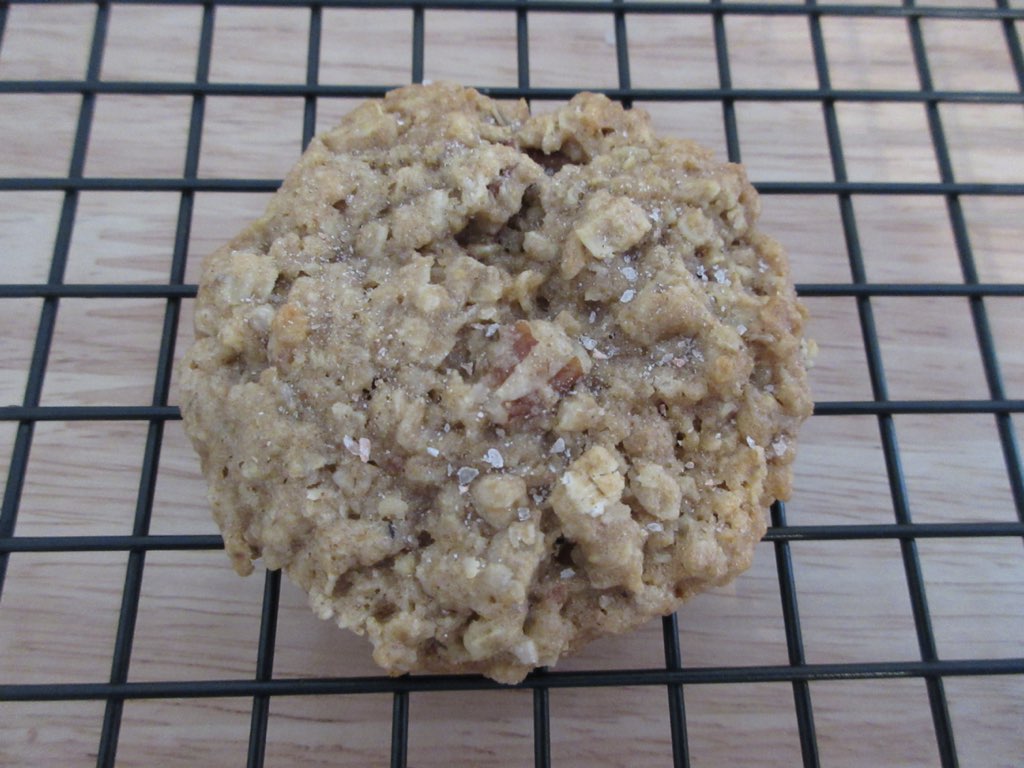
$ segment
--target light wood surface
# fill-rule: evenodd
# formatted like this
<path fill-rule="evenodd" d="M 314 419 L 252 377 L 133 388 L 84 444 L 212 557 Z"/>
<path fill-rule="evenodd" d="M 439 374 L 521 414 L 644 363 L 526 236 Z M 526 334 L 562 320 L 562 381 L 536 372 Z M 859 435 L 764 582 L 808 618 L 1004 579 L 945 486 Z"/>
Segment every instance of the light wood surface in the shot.
<path fill-rule="evenodd" d="M 127 554 L 13 554 L 0 604 L 0 683 L 104 682 L 109 675 Z M 153 552 L 147 555 L 129 681 L 251 679 L 255 671 L 263 577 L 236 578 L 221 552 Z M 898 541 L 795 542 L 791 549 L 808 663 L 920 660 Z M 130 534 L 148 425 L 129 422 L 38 423 L 15 533 L 26 536 Z M 1024 551 L 1018 538 L 979 538 L 917 542 L 940 659 L 1003 658 L 1024 656 Z M 149 404 L 165 307 L 160 300 L 62 299 L 42 394 L 43 405 Z M 917 522 L 1015 521 L 1016 517 L 993 416 L 896 416 L 895 427 L 912 515 Z M 812 682 L 810 694 L 823 766 L 934 766 L 938 760 L 925 683 L 914 679 Z M 965 298 L 884 298 L 871 301 L 892 399 L 984 399 L 989 395 Z M 818 416 L 804 427 L 790 524 L 889 523 L 895 521 L 876 418 Z M 83 192 L 79 198 L 65 281 L 159 283 L 167 281 L 179 202 L 177 193 Z M 671 757 L 668 698 L 661 686 L 551 691 L 551 746 L 554 765 L 667 765 Z M 532 698 L 526 691 L 412 694 L 409 765 L 532 765 Z M 688 685 L 684 690 L 690 754 L 694 766 L 799 765 L 800 745 L 790 684 Z M 762 544 L 752 570 L 733 585 L 697 598 L 679 612 L 683 663 L 690 667 L 787 664 L 788 658 L 773 545 Z M 271 702 L 266 765 L 383 766 L 389 759 L 391 697 L 382 695 L 280 697 Z M 252 700 L 128 700 L 124 710 L 118 766 L 242 765 L 245 757 Z M 854 196 L 853 205 L 869 281 L 958 282 L 962 277 L 942 196 Z M 183 168 L 192 96 L 99 95 L 84 172 L 89 176 L 177 177 Z M 304 106 L 299 98 L 210 96 L 206 102 L 200 177 L 280 178 L 299 153 Z M 836 111 L 850 179 L 857 181 L 938 181 L 939 174 L 922 103 L 840 102 Z M 210 75 L 213 82 L 298 83 L 305 81 L 309 9 L 218 8 Z M 754 181 L 831 181 L 832 172 L 820 103 L 739 101 L 735 108 L 742 154 Z M 103 79 L 189 81 L 194 77 L 201 8 L 113 5 L 102 71 Z M 324 10 L 320 82 L 398 84 L 410 80 L 412 11 Z M 426 11 L 425 76 L 494 87 L 517 84 L 516 23 L 512 12 Z M 0 45 L 0 79 L 80 79 L 84 75 L 95 11 L 91 5 L 12 5 Z M 1019 766 L 1024 758 L 1024 677 L 949 677 L 944 685 L 962 766 Z M 0 704 L 0 765 L 93 765 L 103 718 L 103 701 Z M 0 93 L 0 177 L 49 177 L 67 174 L 81 96 Z M 618 86 L 611 15 L 530 14 L 531 84 L 574 88 Z M 834 87 L 915 90 L 919 88 L 906 20 L 825 16 L 821 25 Z M 710 16 L 628 17 L 632 82 L 635 87 L 714 88 L 719 84 Z M 795 17 L 726 16 L 732 83 L 739 88 L 817 88 L 808 19 Z M 1024 183 L 1024 111 L 1019 104 L 941 104 L 957 181 Z M 850 274 L 838 205 L 828 195 L 765 196 L 763 226 L 788 245 L 798 283 L 847 282 Z M 1018 91 L 1000 22 L 927 19 L 922 24 L 936 88 Z M 274 675 L 281 677 L 377 675 L 366 642 L 314 619 L 297 587 L 283 584 Z M 811 378 L 818 401 L 871 399 L 871 391 L 854 298 L 807 299 L 821 353 Z M 4 282 L 45 283 L 63 195 L 43 192 L 0 192 L 0 261 Z M 165 428 L 151 524 L 153 533 L 214 533 L 194 457 L 178 421 Z M 967 227 L 982 282 L 1024 282 L 1024 197 L 965 197 Z M 262 210 L 267 194 L 197 193 L 185 279 L 195 282 L 199 260 Z M 21 403 L 41 306 L 40 299 L 1 299 L 0 405 Z M 630 636 L 599 641 L 559 669 L 661 668 L 664 661 L 660 621 Z M 1024 313 L 1020 299 L 986 299 L 1008 397 L 1024 398 Z M 701 140 L 725 155 L 722 109 L 717 102 L 641 103 L 660 130 Z M 317 125 L 324 128 L 353 105 L 350 99 L 321 99 Z M 0 470 L 6 475 L 16 425 L 0 421 Z M 191 301 L 184 302 L 176 355 L 191 336 Z"/>

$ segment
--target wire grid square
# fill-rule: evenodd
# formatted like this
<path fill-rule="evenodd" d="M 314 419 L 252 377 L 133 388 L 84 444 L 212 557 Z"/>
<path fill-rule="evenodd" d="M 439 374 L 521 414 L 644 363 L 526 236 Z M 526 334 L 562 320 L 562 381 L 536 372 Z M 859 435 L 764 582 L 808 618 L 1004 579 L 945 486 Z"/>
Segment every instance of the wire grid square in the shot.
<path fill-rule="evenodd" d="M 833 526 L 868 523 L 882 525 L 892 521 L 892 510 L 882 445 L 875 417 L 846 415 L 839 417 L 820 417 L 811 419 L 801 432 L 801 446 L 795 465 L 793 495 L 787 506 L 794 518 L 806 524 Z M 853 464 L 860 470 L 855 476 L 846 469 Z M 816 480 L 821 477 L 831 478 L 826 485 Z"/>
<path fill-rule="evenodd" d="M 118 623 L 118 611 L 121 576 L 127 556 L 121 552 L 24 552 L 11 555 L 7 564 L 3 611 L 4 619 L 0 629 L 0 671 L 6 684 L 63 685 L 95 681 L 97 670 L 107 668 Z M 67 580 L 67 574 L 74 574 L 74 581 Z M 74 616 L 73 625 L 69 625 L 68 616 Z"/>
<path fill-rule="evenodd" d="M 868 278 L 875 282 L 913 283 L 925 276 L 928 281 L 939 283 L 959 283 L 962 279 L 953 233 L 944 201 L 936 196 L 890 195 L 862 195 L 854 198 L 854 207 L 859 225 L 862 251 Z"/>
<path fill-rule="evenodd" d="M 833 86 L 844 89 L 917 89 L 918 81 L 906 23 L 898 18 L 823 17 L 822 30 L 829 57 L 829 69 Z"/>
<path fill-rule="evenodd" d="M 1024 397 L 1024 348 L 1016 342 L 1024 337 L 1024 317 L 1014 302 L 1000 298 L 990 301 L 989 317 L 995 342 L 998 349 L 1006 351 L 1001 353 L 1000 362 L 1005 378 L 1007 394 L 1012 397 Z"/>
<path fill-rule="evenodd" d="M 980 279 L 991 283 L 1010 282 L 1014 279 L 1016 267 L 1019 263 L 1019 246 L 1017 222 L 1024 218 L 1024 199 L 1005 197 L 971 197 L 962 201 L 967 230 L 971 241 L 975 260 Z M 1011 377 L 1018 381 L 1020 377 Z"/>
<path fill-rule="evenodd" d="M 191 80 L 194 75 L 201 16 L 200 6 L 137 5 L 117 5 L 112 10 L 102 64 L 102 76 L 104 80 L 149 82 L 158 81 L 178 82 Z"/>
<path fill-rule="evenodd" d="M 125 706 L 119 741 L 118 765 L 141 766 L 156 764 L 170 768 L 184 768 L 197 765 L 227 765 L 238 759 L 238 743 L 244 740 L 249 727 L 249 709 L 242 700 L 235 698 L 171 698 L 131 700 Z"/>
<path fill-rule="evenodd" d="M 177 175 L 183 167 L 188 133 L 191 100 L 184 96 L 169 96 L 102 94 L 97 98 L 92 124 L 85 173 L 89 176 L 167 177 Z"/>
<path fill-rule="evenodd" d="M 80 406 L 113 403 L 144 405 L 151 400 L 152 382 L 157 369 L 164 308 L 162 301 L 151 299 L 66 299 L 56 320 L 41 400 L 44 405 Z M 83 338 L 82 327 L 90 328 L 91 332 Z"/>
<path fill-rule="evenodd" d="M 14 283 L 41 283 L 46 281 L 49 260 L 53 249 L 53 241 L 61 207 L 61 196 L 57 191 L 43 192 L 0 192 L 0 253 L 4 254 L 4 278 Z"/>
<path fill-rule="evenodd" d="M 84 77 L 95 11 L 87 5 L 70 6 L 62 4 L 17 6 L 10 9 L 3 49 L 0 53 L 0 77 L 7 79 L 76 79 Z M 43 36 L 51 41 L 52 47 L 42 47 L 38 43 Z"/>
<path fill-rule="evenodd" d="M 527 691 L 498 691 L 453 692 L 432 691 L 413 697 L 410 702 L 409 747 L 413 762 L 438 766 L 449 760 L 451 742 L 463 745 L 459 759 L 470 765 L 486 764 L 498 757 L 498 761 L 513 765 L 527 765 L 532 757 L 532 695 Z M 553 696 L 552 718 L 557 723 L 560 713 L 557 704 L 557 696 Z M 660 696 L 654 703 L 653 710 L 665 710 Z M 578 706 L 572 714 L 578 717 L 585 717 Z M 587 710 L 592 714 L 597 707 L 591 705 Z M 623 702 L 623 710 L 629 709 L 629 703 Z M 647 694 L 659 693 L 648 689 Z"/>
<path fill-rule="evenodd" d="M 305 75 L 306 43 L 308 39 L 309 15 L 305 8 L 227 6 L 218 10 L 214 32 L 214 43 L 210 66 L 210 80 L 214 82 L 245 83 L 288 83 L 301 82 Z M 258 56 L 250 56 L 254 35 L 273 36 L 276 45 L 263 47 Z"/>
<path fill-rule="evenodd" d="M 707 597 L 695 600 L 686 612 L 679 614 L 679 637 L 681 654 L 688 667 L 718 668 L 785 665 L 788 660 L 786 624 L 780 599 L 780 587 L 776 574 L 780 559 L 771 544 L 766 542 L 758 545 L 750 572 L 751 578 L 711 590 Z M 617 658 L 636 655 L 623 641 Z M 655 666 L 653 658 L 648 665 Z M 657 628 L 652 624 L 649 632 Z"/>
<path fill-rule="evenodd" d="M 576 90 L 583 89 L 611 88 L 619 85 L 615 45 L 616 41 L 613 18 L 608 14 L 583 15 L 568 13 L 545 14 L 542 19 L 535 19 L 529 30 L 529 59 L 531 83 L 538 87 L 552 87 Z"/>
<path fill-rule="evenodd" d="M 1024 679 L 1020 676 L 988 677 L 990 678 L 965 676 L 947 680 L 947 694 L 952 722 L 958 734 L 963 734 L 957 741 L 958 755 L 962 765 L 969 766 L 995 764 L 1011 765 L 1024 750 L 1024 732 L 1018 731 L 1008 734 L 998 732 L 994 729 L 963 727 L 965 723 L 998 721 L 1000 712 L 1016 706 L 1024 692 Z"/>
<path fill-rule="evenodd" d="M 900 583 L 903 567 L 898 542 L 884 541 L 822 541 L 808 542 L 793 550 L 793 565 L 798 593 L 801 597 L 801 626 L 807 660 L 811 663 L 856 663 L 882 657 L 895 661 L 910 661 L 919 655 L 909 596 L 905 590 L 889 589 L 889 585 Z"/>
<path fill-rule="evenodd" d="M 425 31 L 424 74 L 426 80 L 453 80 L 459 82 L 477 81 L 481 86 L 514 87 L 518 79 L 517 60 L 516 18 L 513 12 L 445 11 L 431 11 Z"/>
<path fill-rule="evenodd" d="M 131 531 L 147 429 L 143 422 L 93 421 L 49 421 L 37 424 L 26 473 L 18 525 L 19 534 L 30 536 L 87 536 L 124 534 Z"/>
<path fill-rule="evenodd" d="M 340 85 L 402 83 L 409 80 L 410 58 L 413 37 L 412 14 L 408 9 L 372 9 L 328 7 L 322 13 L 319 59 L 319 78 L 322 82 Z M 363 42 L 358 56 L 352 56 L 349 48 L 350 42 L 356 38 Z"/>
<path fill-rule="evenodd" d="M 79 103 L 74 96 L 67 94 L 47 95 L 15 92 L 0 94 L 0 137 L 6 150 L 0 156 L 0 172 L 7 176 L 60 175 L 66 171 L 71 152 Z M 38 121 L 30 125 L 20 117 L 27 113 L 36 115 Z"/>
<path fill-rule="evenodd" d="M 129 679 L 135 681 L 217 680 L 243 677 L 256 663 L 260 611 L 261 585 L 257 579 L 239 580 L 230 569 L 224 569 L 221 553 L 214 551 L 192 552 L 154 552 L 147 555 L 146 572 L 140 595 Z M 210 594 L 217 594 L 215 609 L 182 610 L 182 605 L 201 606 L 210 602 Z M 210 644 L 209 639 L 216 637 L 234 637 L 232 644 Z"/>
<path fill-rule="evenodd" d="M 80 197 L 65 275 L 66 281 L 74 283 L 95 283 L 160 284 L 165 282 L 169 273 L 178 212 L 178 196 L 172 193 L 154 192 L 97 192 L 83 192 Z"/>
<path fill-rule="evenodd" d="M 1011 105 L 971 104 L 943 104 L 939 108 L 943 121 L 954 171 L 958 179 L 967 181 L 1011 183 L 1019 178 L 1005 158 L 1019 154 L 1020 138 L 1024 133 L 1024 111 Z M 972 126 L 983 125 L 990 127 L 990 138 L 981 143 L 973 133 Z"/>
<path fill-rule="evenodd" d="M 804 18 L 772 15 L 731 15 L 725 18 L 725 35 L 729 42 L 729 67 L 733 84 L 736 88 L 777 88 L 791 90 L 814 88 L 816 80 L 809 28 Z"/>
<path fill-rule="evenodd" d="M 808 297 L 805 302 L 809 312 L 808 335 L 816 341 L 819 350 L 813 367 L 809 373 L 812 390 L 816 398 L 835 400 L 865 400 L 871 397 L 871 384 L 867 376 L 868 364 L 863 345 L 858 337 L 859 314 L 857 300 L 851 297 Z"/>
<path fill-rule="evenodd" d="M 2 701 L 0 705 L 0 721 L 11 724 L 4 732 L 6 737 L 2 755 L 5 761 L 12 765 L 43 765 L 56 753 L 85 755 L 94 749 L 99 738 L 104 706 L 102 701 L 47 701 L 14 702 Z M 60 723 L 60 728 L 38 728 L 37 724 L 47 718 L 51 718 Z"/>
<path fill-rule="evenodd" d="M 727 155 L 722 106 L 718 102 L 695 101 L 678 102 L 668 101 L 649 101 L 637 99 L 634 103 L 636 107 L 646 110 L 651 116 L 653 129 L 668 134 L 678 131 L 714 152 L 716 157 L 722 158 Z M 543 107 L 543 102 L 537 106 Z"/>
<path fill-rule="evenodd" d="M 980 414 L 949 414 L 945 416 L 946 436 L 942 441 L 935 441 L 931 419 L 925 415 L 908 415 L 896 416 L 897 429 L 901 437 L 901 455 L 908 496 L 916 520 L 920 522 L 1010 521 L 1014 518 L 1012 492 L 1003 466 L 999 436 L 992 419 Z"/>
<path fill-rule="evenodd" d="M 163 535 L 217 534 L 218 530 L 210 512 L 205 485 L 200 469 L 194 458 L 194 452 L 180 421 L 167 421 L 164 426 L 161 442 L 160 469 L 155 482 L 151 530 L 152 534 Z M 170 401 L 177 401 L 172 387 Z M 191 310 L 183 309 L 183 316 Z M 177 343 L 185 343 L 183 336 Z"/>
<path fill-rule="evenodd" d="M 928 691 L 921 680 L 857 680 L 844 685 L 832 682 L 816 682 L 811 684 L 811 694 L 815 703 L 815 721 L 822 765 L 858 765 L 872 762 L 878 753 L 870 742 L 862 737 L 868 733 L 893 745 L 887 752 L 886 759 L 897 765 L 939 765 L 940 756 L 930 732 Z M 851 698 L 872 701 L 872 707 L 851 711 L 848 703 Z"/>
<path fill-rule="evenodd" d="M 0 425 L 0 472 L 6 475 L 10 467 L 10 462 L 16 429 L 15 425 L 9 422 L 2 422 Z"/>
<path fill-rule="evenodd" d="M 671 752 L 669 714 L 663 691 L 652 687 L 599 688 L 582 697 L 575 690 L 553 690 L 550 697 L 551 715 L 551 761 L 553 765 L 601 764 L 608 756 L 622 750 L 616 742 L 624 733 L 635 734 L 630 740 L 630 759 L 641 765 L 652 765 L 665 761 L 665 756 Z"/>
<path fill-rule="evenodd" d="M 751 180 L 755 183 L 771 179 L 783 182 L 821 182 L 829 178 L 830 170 L 826 128 L 820 108 L 813 103 L 793 101 L 763 101 L 745 100 L 737 103 L 735 109 L 739 135 L 737 144 L 742 147 L 741 159 L 746 166 Z"/>
<path fill-rule="evenodd" d="M 721 760 L 723 764 L 733 765 L 746 764 L 751 758 L 750 748 L 735 738 L 736 731 L 746 729 L 750 723 L 769 716 L 772 721 L 772 728 L 764 733 L 761 750 L 779 765 L 799 765 L 801 752 L 799 726 L 791 705 L 792 689 L 783 683 L 762 683 L 757 685 L 739 683 L 725 687 L 714 685 L 697 685 L 686 688 L 687 722 L 690 738 L 690 754 L 693 765 L 712 765 Z M 654 765 L 658 762 L 652 758 L 648 764 Z"/>
<path fill-rule="evenodd" d="M 280 178 L 287 172 L 301 148 L 303 104 L 298 98 L 267 97 L 256 100 L 245 96 L 218 96 L 207 99 L 203 133 L 203 147 L 199 165 L 199 175 L 205 178 Z M 248 142 L 239 142 L 239 135 L 249 136 Z"/>
<path fill-rule="evenodd" d="M 0 197 L 4 361 L 0 457 L 6 478 L 0 525 L 0 742 L 14 762 L 196 763 L 288 764 L 314 753 L 337 764 L 448 764 L 473 754 L 510 763 L 561 764 L 796 764 L 1013 762 L 1023 749 L 1012 713 L 1024 704 L 1020 630 L 1006 608 L 1020 603 L 1024 496 L 1020 456 L 1021 330 L 1020 207 L 1024 186 L 1019 147 L 1024 86 L 1020 0 L 888 0 L 817 7 L 814 1 L 688 4 L 600 0 L 554 5 L 525 0 L 440 5 L 399 0 L 386 9 L 359 8 L 360 1 L 146 4 L 86 0 L 51 6 L 17 0 L 0 5 Z M 659 130 L 702 140 L 733 160 L 745 159 L 764 197 L 765 228 L 787 242 L 822 352 L 812 378 L 818 406 L 805 431 L 793 503 L 773 506 L 769 532 L 747 577 L 628 637 L 606 639 L 554 670 L 539 670 L 517 691 L 466 677 L 381 678 L 362 641 L 313 618 L 300 591 L 274 574 L 240 583 L 223 564 L 190 449 L 179 424 L 171 364 L 187 340 L 199 260 L 257 214 L 303 142 L 359 99 L 437 72 L 549 110 L 582 88 L 602 87 L 625 103 L 649 107 Z M 971 643 L 979 615 L 987 645 Z"/>
<path fill-rule="evenodd" d="M 940 90 L 971 90 L 982 84 L 986 91 L 1015 91 L 1018 87 L 1008 48 L 1003 45 L 992 45 L 991 41 L 998 40 L 1001 32 L 998 21 L 982 20 L 928 19 L 921 24 L 929 55 L 935 87 Z"/>
<path fill-rule="evenodd" d="M 959 542 L 937 539 L 920 542 L 922 566 L 931 601 L 930 605 L 939 653 L 946 657 L 1002 658 L 1019 649 L 1024 624 L 1024 614 L 1018 611 L 1003 611 L 1002 606 L 1020 602 L 1024 595 L 1024 584 L 1016 577 L 1015 560 L 1020 556 L 1019 542 L 999 539 L 981 539 Z M 974 618 L 969 624 L 955 620 L 967 609 Z"/>
<path fill-rule="evenodd" d="M 981 356 L 975 348 L 969 302 L 961 297 L 881 297 L 873 302 L 881 351 L 885 366 L 891 396 L 898 399 L 984 399 L 987 389 Z M 949 353 L 950 346 L 964 351 L 956 360 Z M 913 306 L 913 318 L 907 316 L 909 306 Z"/>
<path fill-rule="evenodd" d="M 670 15 L 630 15 L 626 20 L 626 27 L 629 37 L 629 61 L 632 84 L 639 88 L 715 88 L 718 84 L 717 64 L 714 50 L 706 44 L 713 34 L 711 20 L 708 16 L 683 17 Z M 709 123 L 721 129 L 721 116 Z"/>
<path fill-rule="evenodd" d="M 849 267 L 844 247 L 842 222 L 833 198 L 825 195 L 775 195 L 763 210 L 760 223 L 767 231 L 786 232 L 785 243 L 793 273 L 800 275 L 805 282 L 840 283 L 849 280 Z"/>
<path fill-rule="evenodd" d="M 938 180 L 938 171 L 929 135 L 926 112 L 922 104 L 882 103 L 853 103 L 845 102 L 837 105 L 836 109 L 848 174 L 854 181 L 881 182 L 914 181 L 933 182 Z"/>
<path fill-rule="evenodd" d="M 0 303 L 0 323 L 5 331 L 0 336 L 0 395 L 4 402 L 17 402 L 24 391 L 32 356 L 41 302 L 35 299 L 8 300 Z"/>
<path fill-rule="evenodd" d="M 288 766 L 299 753 L 308 764 L 336 766 L 340 768 L 361 768 L 372 765 L 387 765 L 390 752 L 390 735 L 387 728 L 366 728 L 365 721 L 385 723 L 391 718 L 392 697 L 384 694 L 368 694 L 356 697 L 297 696 L 274 698 L 271 705 L 267 739 L 266 764 Z"/>

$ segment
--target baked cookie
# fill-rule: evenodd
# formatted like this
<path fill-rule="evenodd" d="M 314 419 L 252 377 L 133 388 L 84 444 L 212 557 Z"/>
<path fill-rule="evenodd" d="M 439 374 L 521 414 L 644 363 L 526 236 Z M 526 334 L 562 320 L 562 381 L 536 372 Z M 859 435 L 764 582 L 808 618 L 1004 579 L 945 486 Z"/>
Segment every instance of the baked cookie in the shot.
<path fill-rule="evenodd" d="M 781 247 L 756 229 L 759 201 L 740 166 L 720 163 L 692 142 L 655 136 L 643 111 L 626 111 L 602 96 L 582 93 L 553 114 L 531 117 L 524 103 L 497 102 L 451 83 L 402 88 L 361 106 L 310 145 L 258 221 L 205 261 L 195 314 L 196 340 L 182 363 L 183 417 L 208 481 L 213 512 L 237 572 L 247 575 L 258 557 L 308 590 L 315 613 L 370 638 L 376 662 L 389 671 L 477 672 L 510 683 L 599 636 L 624 631 L 675 609 L 684 599 L 745 570 L 766 527 L 764 507 L 788 495 L 797 427 L 812 411 L 805 375 L 804 312 L 796 298 Z"/>

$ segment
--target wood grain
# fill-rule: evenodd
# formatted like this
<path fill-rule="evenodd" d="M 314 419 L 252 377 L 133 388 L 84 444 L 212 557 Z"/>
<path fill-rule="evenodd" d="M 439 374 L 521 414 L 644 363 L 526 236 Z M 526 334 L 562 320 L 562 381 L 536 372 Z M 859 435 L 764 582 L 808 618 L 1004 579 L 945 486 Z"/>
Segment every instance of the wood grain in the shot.
<path fill-rule="evenodd" d="M 108 677 L 127 558 L 124 553 L 62 554 L 13 554 L 0 607 L 0 684 L 105 681 Z M 220 552 L 152 552 L 146 558 L 130 681 L 240 679 L 254 676 L 263 578 L 238 579 Z M 807 660 L 816 663 L 920 659 L 898 542 L 793 542 L 791 549 Z M 37 424 L 16 531 L 25 536 L 127 534 L 133 529 L 146 424 L 57 422 Z M 41 399 L 45 405 L 150 404 L 165 303 L 144 300 L 62 300 Z M 1024 555 L 1019 539 L 923 540 L 917 546 L 941 658 L 1000 658 L 1021 656 Z M 989 416 L 899 416 L 894 421 L 912 517 L 921 523 L 1016 520 L 994 419 Z M 924 681 L 819 681 L 809 685 L 822 761 L 826 766 L 933 766 L 939 764 Z M 873 299 L 889 391 L 896 398 L 987 398 L 988 392 L 965 299 Z M 894 519 L 877 423 L 873 417 L 815 417 L 805 427 L 789 515 L 791 524 L 887 523 Z M 179 202 L 177 193 L 86 192 L 79 196 L 65 279 L 69 282 L 162 283 L 168 278 Z M 666 691 L 658 686 L 551 691 L 551 747 L 555 765 L 666 765 L 672 755 Z M 533 760 L 531 694 L 500 691 L 411 695 L 410 766 L 527 765 Z M 801 747 L 789 684 L 688 685 L 684 690 L 691 760 L 694 766 L 799 764 Z M 697 598 L 679 612 L 683 664 L 698 667 L 788 663 L 774 548 L 764 543 L 750 572 L 733 584 Z M 380 695 L 283 697 L 271 701 L 267 765 L 384 766 L 389 758 L 391 698 Z M 242 699 L 128 701 L 121 732 L 118 765 L 238 765 L 245 759 L 251 701 Z M 853 208 L 869 280 L 956 283 L 963 279 L 942 197 L 855 196 Z M 191 97 L 99 94 L 85 169 L 89 176 L 178 177 L 183 170 Z M 300 148 L 304 106 L 298 97 L 208 97 L 199 170 L 201 177 L 277 178 L 290 168 Z M 304 9 L 218 8 L 210 75 L 213 82 L 298 83 L 305 81 L 309 14 Z M 921 103 L 840 103 L 836 109 L 850 178 L 861 181 L 934 181 L 940 178 Z M 102 71 L 103 79 L 189 81 L 194 77 L 201 8 L 113 5 Z M 813 102 L 737 102 L 741 151 L 754 181 L 833 179 L 821 107 Z M 411 11 L 324 9 L 321 83 L 395 85 L 410 79 Z M 426 11 L 425 76 L 500 87 L 517 84 L 516 27 L 513 12 Z M 0 79 L 80 79 L 84 75 L 95 11 L 90 6 L 11 5 L 0 49 Z M 946 692 L 962 766 L 1012 766 L 1023 753 L 1024 677 L 948 678 Z M 0 765 L 79 765 L 94 763 L 104 703 L 0 703 Z M 619 83 L 611 15 L 530 14 L 530 75 L 533 86 L 616 87 Z M 80 96 L 0 93 L 0 176 L 58 177 L 68 170 Z M 635 86 L 714 88 L 720 82 L 709 17 L 650 15 L 626 20 Z M 835 88 L 918 88 L 906 21 L 826 16 L 821 23 Z M 726 23 L 732 81 L 740 88 L 815 88 L 817 84 L 806 18 L 729 16 Z M 958 180 L 1024 182 L 1024 113 L 1018 105 L 944 104 L 940 107 Z M 786 244 L 799 282 L 845 282 L 850 275 L 838 205 L 827 194 L 765 196 L 764 226 Z M 282 585 L 275 674 L 282 677 L 377 675 L 366 641 L 313 618 L 296 586 Z M 1017 89 L 999 22 L 927 19 L 922 24 L 937 89 Z M 855 300 L 818 298 L 807 301 L 821 352 L 812 379 L 817 400 L 871 398 Z M 0 193 L 0 254 L 5 282 L 45 283 L 62 201 L 61 192 Z M 157 534 L 214 534 L 194 456 L 179 422 L 166 423 L 150 528 Z M 1021 197 L 966 197 L 962 206 L 982 281 L 1024 283 Z M 195 282 L 201 258 L 261 212 L 267 194 L 200 192 L 195 198 L 185 279 Z M 21 402 L 42 301 L 2 299 L 0 308 L 0 404 Z M 660 621 L 627 637 L 603 639 L 561 666 L 567 670 L 662 667 L 664 661 Z M 1020 299 L 986 300 L 1009 397 L 1024 397 L 1024 316 Z M 723 111 L 718 102 L 646 103 L 659 130 L 698 139 L 724 156 Z M 318 128 L 328 126 L 356 102 L 324 98 L 318 105 Z M 16 428 L 0 422 L 0 471 L 7 468 Z M 184 302 L 175 355 L 191 337 L 191 301 Z"/>

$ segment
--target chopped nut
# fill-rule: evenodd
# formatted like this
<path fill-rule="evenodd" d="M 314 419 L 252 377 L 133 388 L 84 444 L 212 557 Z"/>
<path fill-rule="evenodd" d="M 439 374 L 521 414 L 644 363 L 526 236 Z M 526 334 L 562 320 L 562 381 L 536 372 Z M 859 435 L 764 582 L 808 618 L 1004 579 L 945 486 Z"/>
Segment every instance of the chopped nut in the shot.
<path fill-rule="evenodd" d="M 514 325 L 510 334 L 508 334 L 510 342 L 502 352 L 499 360 L 492 369 L 491 374 L 492 379 L 496 385 L 505 382 L 518 364 L 524 361 L 538 343 L 537 339 L 533 334 L 530 324 L 526 321 L 520 320 Z"/>
<path fill-rule="evenodd" d="M 555 374 L 548 382 L 554 390 L 559 393 L 565 393 L 570 389 L 583 374 L 583 368 L 579 358 L 573 357 L 560 369 Z"/>

